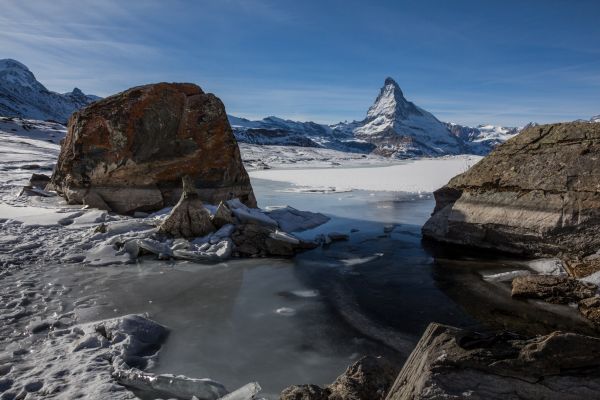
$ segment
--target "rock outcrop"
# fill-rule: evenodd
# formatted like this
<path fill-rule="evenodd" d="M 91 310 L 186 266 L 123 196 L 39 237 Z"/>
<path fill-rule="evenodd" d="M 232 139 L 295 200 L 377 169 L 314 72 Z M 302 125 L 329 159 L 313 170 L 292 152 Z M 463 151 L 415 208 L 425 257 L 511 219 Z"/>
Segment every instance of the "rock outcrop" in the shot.
<path fill-rule="evenodd" d="M 236 140 L 233 135 L 222 103 L 215 95 L 204 93 L 197 85 L 186 83 L 159 83 L 134 88 L 99 101 L 73 114 L 69 121 L 68 130 L 52 180 L 55 189 L 71 203 L 104 203 L 115 212 L 129 214 L 138 211 L 152 211 L 177 203 L 181 194 L 181 177 L 188 174 L 191 178 L 201 200 L 214 204 L 237 197 L 246 205 L 257 206 L 248 175 L 243 166 Z"/>
<path fill-rule="evenodd" d="M 445 186 L 435 192 L 436 206 L 432 215 L 423 228 L 423 236 L 440 241 L 497 250 L 530 256 L 551 255 L 566 255 L 574 258 L 595 253 L 600 246 L 600 125 L 587 123 L 562 123 L 529 127 L 500 146 L 465 173 L 454 178 Z"/>
<path fill-rule="evenodd" d="M 315 248 L 319 245 L 314 242 L 307 242 L 299 239 L 292 235 L 272 227 L 266 226 L 259 223 L 245 223 L 237 225 L 231 237 L 236 247 L 236 255 L 243 257 L 291 257 L 300 252 Z"/>
<path fill-rule="evenodd" d="M 310 384 L 306 385 L 294 385 L 287 388 L 281 393 L 280 400 L 383 400 L 395 379 L 398 371 L 391 363 L 381 357 L 365 356 L 353 364 L 330 385 L 325 388 Z"/>
<path fill-rule="evenodd" d="M 557 332 L 529 339 L 506 333 L 479 334 L 447 326 L 431 323 L 405 364 L 385 400 L 459 399 L 463 398 L 487 400 L 526 399 L 566 400 L 585 399 L 600 399 L 600 339 L 571 333 Z"/>
<path fill-rule="evenodd" d="M 169 215 L 161 224 L 158 231 L 176 238 L 190 238 L 203 236 L 216 231 L 211 221 L 211 214 L 204 206 L 196 190 L 190 177 L 186 175 L 182 180 L 183 191 L 180 199 Z"/>
<path fill-rule="evenodd" d="M 539 299 L 550 303 L 559 304 L 567 304 L 580 301 L 594 296 L 598 288 L 595 284 L 580 281 L 574 278 L 566 276 L 546 275 L 529 275 L 516 277 L 512 282 L 512 297 Z"/>

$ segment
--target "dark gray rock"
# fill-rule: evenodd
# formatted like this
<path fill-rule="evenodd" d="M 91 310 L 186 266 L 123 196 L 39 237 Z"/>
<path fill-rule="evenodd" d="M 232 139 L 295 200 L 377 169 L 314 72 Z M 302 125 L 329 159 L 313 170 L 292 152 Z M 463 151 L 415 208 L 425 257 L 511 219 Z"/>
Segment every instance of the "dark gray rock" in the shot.
<path fill-rule="evenodd" d="M 383 400 L 395 379 L 399 369 L 382 357 L 365 356 L 353 364 L 329 386 L 325 388 L 321 388 L 315 385 L 295 385 L 287 388 L 280 394 L 280 400 Z"/>
<path fill-rule="evenodd" d="M 431 323 L 405 364 L 385 400 L 463 399 L 488 400 L 563 400 L 600 399 L 600 339 L 571 333 L 555 332 L 548 335 L 531 338 L 525 338 L 506 333 L 479 334 L 443 325 Z"/>

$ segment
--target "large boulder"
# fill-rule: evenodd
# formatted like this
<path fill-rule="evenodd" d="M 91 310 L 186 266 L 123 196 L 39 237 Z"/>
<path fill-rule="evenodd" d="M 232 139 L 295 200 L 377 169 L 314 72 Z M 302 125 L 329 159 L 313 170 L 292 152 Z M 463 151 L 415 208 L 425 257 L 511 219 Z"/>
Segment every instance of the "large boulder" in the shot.
<path fill-rule="evenodd" d="M 53 187 L 71 203 L 104 203 L 115 212 L 128 214 L 137 211 L 152 211 L 177 203 L 181 194 L 181 177 L 187 174 L 191 177 L 202 201 L 214 204 L 237 197 L 248 206 L 257 206 L 248 175 L 243 166 L 238 146 L 228 121 L 223 103 L 213 94 L 205 93 L 197 85 L 186 83 L 158 83 L 133 88 L 99 101 L 73 114 L 69 121 L 67 133 L 52 180 Z"/>
<path fill-rule="evenodd" d="M 555 332 L 548 335 L 531 338 L 524 338 L 505 332 L 481 334 L 433 323 L 428 328 L 409 357 L 388 394 L 385 400 L 406 400 L 445 399 L 504 400 L 508 399 L 533 400 L 541 399 L 555 400 L 600 399 L 600 339 L 571 333 Z"/>
<path fill-rule="evenodd" d="M 445 186 L 435 192 L 436 206 L 432 215 L 423 228 L 423 236 L 440 241 L 503 251 L 531 256 L 546 255 L 573 255 L 577 257 L 595 253 L 600 247 L 600 124 L 584 123 L 562 123 L 529 127 L 499 147 L 465 173 L 454 178 Z"/>

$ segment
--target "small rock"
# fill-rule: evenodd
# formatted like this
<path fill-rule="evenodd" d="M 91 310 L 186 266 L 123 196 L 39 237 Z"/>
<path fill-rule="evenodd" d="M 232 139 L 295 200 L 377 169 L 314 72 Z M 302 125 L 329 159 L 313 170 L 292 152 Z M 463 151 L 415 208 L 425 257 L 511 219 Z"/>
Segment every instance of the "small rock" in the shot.
<path fill-rule="evenodd" d="M 88 191 L 83 197 L 82 203 L 90 208 L 94 208 L 102 210 L 111 211 L 113 210 L 111 208 L 100 195 L 94 191 Z"/>
<path fill-rule="evenodd" d="M 219 229 L 223 226 L 229 224 L 235 224 L 235 218 L 231 210 L 226 203 L 221 201 L 219 204 L 215 213 L 211 218 L 211 221 L 215 228 Z"/>
<path fill-rule="evenodd" d="M 578 305 L 578 308 L 581 314 L 587 319 L 594 323 L 595 325 L 600 327 L 600 296 L 596 295 L 596 296 L 585 299 L 580 301 Z"/>
<path fill-rule="evenodd" d="M 544 300 L 550 303 L 561 304 L 567 304 L 588 298 L 594 296 L 598 287 L 591 283 L 581 281 L 567 276 L 547 275 L 528 275 L 516 277 L 512 282 L 512 296 L 515 297 L 539 299 Z"/>
<path fill-rule="evenodd" d="M 283 390 L 280 396 L 280 400 L 328 400 L 330 393 L 329 389 L 324 389 L 316 385 L 308 384 L 310 385 L 293 385 Z"/>
<path fill-rule="evenodd" d="M 190 177 L 186 175 L 182 178 L 183 188 L 182 194 L 180 199 L 167 218 L 162 223 L 159 228 L 159 231 L 174 237 L 182 237 L 186 238 L 203 236 L 216 230 L 211 221 L 210 214 L 203 204 L 196 190 Z"/>
<path fill-rule="evenodd" d="M 388 391 L 392 386 L 396 378 L 399 369 L 382 357 L 365 356 L 353 364 L 330 385 L 326 388 L 321 388 L 315 385 L 295 385 L 287 388 L 280 394 L 280 400 L 384 400 Z"/>
<path fill-rule="evenodd" d="M 332 232 L 327 235 L 331 241 L 345 241 L 349 240 L 349 235 L 347 234 L 342 233 L 338 232 Z"/>
<path fill-rule="evenodd" d="M 51 178 L 45 174 L 41 174 L 33 173 L 29 181 L 29 185 L 34 187 L 40 189 L 44 190 L 46 187 L 50 182 Z"/>

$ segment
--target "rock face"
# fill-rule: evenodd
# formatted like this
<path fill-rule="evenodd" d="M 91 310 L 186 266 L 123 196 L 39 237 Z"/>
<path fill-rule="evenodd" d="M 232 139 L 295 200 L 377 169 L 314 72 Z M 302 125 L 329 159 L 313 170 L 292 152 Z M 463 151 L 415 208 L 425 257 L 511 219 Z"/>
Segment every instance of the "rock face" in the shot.
<path fill-rule="evenodd" d="M 397 369 L 390 363 L 382 357 L 365 356 L 353 364 L 329 386 L 324 388 L 314 385 L 295 385 L 287 388 L 281 393 L 280 400 L 383 400 L 392 384 L 397 374 Z"/>
<path fill-rule="evenodd" d="M 385 400 L 446 399 L 459 399 L 463 398 L 487 400 L 526 399 L 566 400 L 585 399 L 600 399 L 600 343 L 600 339 L 569 333 L 555 332 L 551 334 L 528 339 L 505 333 L 483 335 L 433 323 L 428 328 L 405 364 Z"/>
<path fill-rule="evenodd" d="M 168 216 L 162 223 L 159 228 L 159 232 L 165 233 L 176 238 L 190 238 L 204 236 L 216 230 L 211 221 L 211 216 L 208 210 L 204 206 L 198 194 L 193 186 L 193 182 L 190 177 L 186 175 L 182 180 L 183 184 L 183 192 L 179 201 Z"/>
<path fill-rule="evenodd" d="M 236 140 L 232 134 L 222 102 L 212 94 L 206 94 L 196 85 L 185 83 L 159 83 L 134 88 L 99 101 L 73 114 L 69 121 L 68 130 L 52 180 L 55 189 L 71 203 L 86 203 L 86 199 L 100 197 L 114 212 L 123 213 L 155 210 L 177 203 L 181 194 L 180 182 L 183 175 L 190 176 L 202 200 L 214 204 L 236 197 L 249 206 L 257 206 L 248 175 L 243 166 Z"/>
<path fill-rule="evenodd" d="M 563 254 L 581 256 L 593 253 L 600 249 L 600 188 L 598 184 L 600 176 L 600 125 L 587 123 L 562 123 L 550 125 L 531 126 L 499 147 L 465 173 L 454 178 L 445 186 L 435 192 L 436 204 L 434 212 L 423 228 L 423 236 L 441 241 L 528 255 L 553 255 Z"/>
<path fill-rule="evenodd" d="M 512 297 L 540 299 L 550 303 L 559 304 L 566 304 L 578 301 L 592 297 L 596 294 L 597 285 L 587 282 L 583 282 L 571 277 L 565 276 L 543 275 L 530 275 L 517 277 L 512 282 Z"/>

